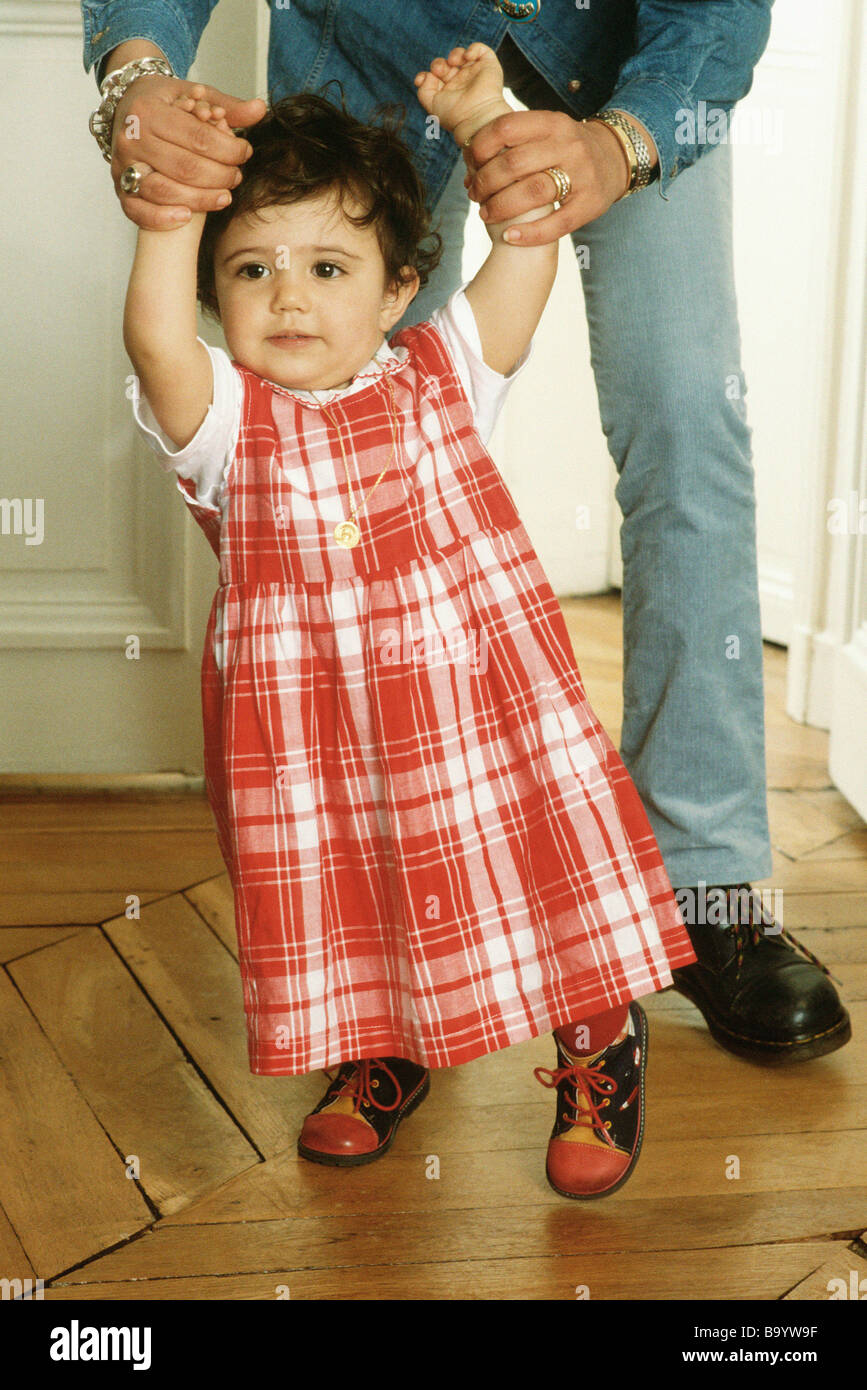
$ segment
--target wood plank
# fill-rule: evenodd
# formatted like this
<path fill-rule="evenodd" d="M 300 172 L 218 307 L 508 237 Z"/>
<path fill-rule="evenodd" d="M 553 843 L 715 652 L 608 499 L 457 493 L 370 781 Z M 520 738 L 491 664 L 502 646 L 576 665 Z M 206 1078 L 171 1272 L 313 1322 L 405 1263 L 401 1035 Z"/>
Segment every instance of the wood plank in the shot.
<path fill-rule="evenodd" d="M 845 1089 L 831 1102 L 812 1104 L 812 1093 L 794 1082 L 779 1093 L 774 1093 L 772 1106 L 760 1104 L 759 1098 L 744 1098 L 735 1105 L 730 1091 L 721 1091 L 703 1099 L 700 1109 L 684 1103 L 684 1097 L 660 1097 L 650 1092 L 646 1125 L 646 1140 L 705 1139 L 732 1145 L 742 1136 L 782 1135 L 791 1131 L 793 1109 L 808 1100 L 810 1112 L 805 1118 L 802 1133 L 833 1133 L 838 1128 L 867 1130 L 867 1085 Z M 431 1095 L 424 1105 L 424 1128 L 420 1137 L 421 1111 L 409 1145 L 416 1151 L 421 1147 L 432 1153 L 485 1153 L 500 1143 L 509 1149 L 544 1150 L 555 1112 L 550 1097 L 534 1104 L 458 1105 L 447 1094 Z"/>
<path fill-rule="evenodd" d="M 768 807 L 772 844 L 791 857 L 797 859 L 810 855 L 811 851 L 825 850 L 825 857 L 829 857 L 828 850 L 830 844 L 839 842 L 841 835 L 851 829 L 851 818 L 841 819 L 836 803 L 823 804 L 820 794 L 812 794 L 786 790 L 771 790 L 768 794 Z"/>
<path fill-rule="evenodd" d="M 786 1301 L 817 1300 L 836 1301 L 854 1299 L 862 1300 L 867 1298 L 867 1261 L 860 1252 L 849 1245 L 835 1250 L 829 1259 L 783 1296 Z M 843 1288 L 839 1283 L 832 1284 L 833 1280 L 842 1281 Z"/>
<path fill-rule="evenodd" d="M 864 859 L 867 855 L 867 830 L 860 829 L 849 832 L 803 856 L 805 862 L 818 862 L 826 860 L 853 859 Z"/>
<path fill-rule="evenodd" d="M 827 888 L 823 891 L 802 892 L 790 890 L 785 893 L 783 918 L 786 927 L 800 934 L 800 929 L 804 927 L 823 929 L 835 927 L 851 927 L 867 925 L 867 892 L 845 892 L 831 891 Z"/>
<path fill-rule="evenodd" d="M 797 793 L 798 798 L 810 806 L 823 812 L 836 826 L 840 834 L 865 828 L 865 823 L 859 813 L 835 786 L 820 790 L 802 790 Z"/>
<path fill-rule="evenodd" d="M 827 767 L 827 754 L 824 759 L 808 753 L 796 754 L 787 746 L 777 747 L 766 728 L 767 745 L 766 752 L 766 784 L 769 789 L 826 789 L 830 787 L 830 777 Z"/>
<path fill-rule="evenodd" d="M 0 1206 L 0 1274 L 10 1279 L 35 1280 L 37 1276 L 17 1235 L 6 1214 Z"/>
<path fill-rule="evenodd" d="M 156 891 L 144 892 L 139 888 L 130 890 L 128 886 L 120 892 L 108 893 L 0 893 L 0 927 L 82 926 L 94 927 L 126 910 L 126 892 L 136 892 L 142 903 L 153 902 L 163 895 Z"/>
<path fill-rule="evenodd" d="M 847 1007 L 854 1002 L 867 999 L 867 965 L 860 963 L 858 964 L 839 964 L 832 967 L 832 972 L 841 983 L 840 992 L 844 1003 Z"/>
<path fill-rule="evenodd" d="M 838 928 L 824 929 L 800 928 L 795 932 L 798 940 L 830 967 L 841 966 L 847 964 L 864 964 L 867 960 L 867 925 L 860 925 Z"/>
<path fill-rule="evenodd" d="M 804 1084 L 814 1079 L 829 1099 L 849 1084 L 859 1084 L 864 1078 L 864 1053 L 857 1043 L 867 1022 L 865 1002 L 848 999 L 847 1006 L 852 1020 L 853 1038 L 844 1046 L 828 1056 L 810 1061 L 771 1067 L 734 1056 L 713 1041 L 700 1012 L 692 1006 L 686 1011 L 656 1011 L 651 1003 L 652 1016 L 648 1078 L 652 1076 L 656 1094 L 697 1094 L 703 1096 L 716 1089 L 741 1103 L 741 1098 L 756 1092 L 767 1094 L 784 1075 L 799 1073 Z M 811 1103 L 816 1093 L 811 1087 Z"/>
<path fill-rule="evenodd" d="M 99 930 L 85 928 L 79 936 L 16 962 L 10 972 L 69 1073 L 122 1156 L 138 1156 L 142 1187 L 160 1213 L 172 1212 L 260 1159 L 196 1072 Z"/>
<path fill-rule="evenodd" d="M 867 892 L 867 858 L 813 861 L 805 860 L 791 862 L 775 851 L 773 856 L 774 866 L 772 874 L 767 880 L 755 880 L 755 886 L 781 888 L 785 895 L 796 892 L 813 892 L 828 891 L 829 884 L 833 884 L 834 891 L 860 893 Z"/>
<path fill-rule="evenodd" d="M 765 718 L 767 743 L 769 748 L 775 751 L 784 751 L 795 758 L 810 758 L 817 767 L 824 767 L 827 785 L 831 785 L 827 770 L 828 732 L 811 726 L 800 724 L 790 718 L 784 707 L 766 698 Z"/>
<path fill-rule="evenodd" d="M 94 927 L 126 910 L 127 890 L 117 893 L 0 893 L 0 928 L 13 927 L 70 926 Z M 154 902 L 163 894 L 154 890 L 148 893 L 134 888 L 142 904 Z"/>
<path fill-rule="evenodd" d="M 783 701 L 774 699 L 772 694 L 766 695 L 765 708 L 766 778 L 768 789 L 831 790 L 828 760 L 829 735 L 825 731 L 794 723 L 786 713 Z"/>
<path fill-rule="evenodd" d="M 489 1209 L 493 1211 L 516 1205 L 537 1208 L 550 1205 L 552 1194 L 545 1178 L 544 1165 L 547 1131 L 535 1149 L 496 1148 L 468 1154 L 439 1149 L 440 1180 L 425 1181 L 426 1162 L 433 1153 L 420 1111 L 400 1131 L 385 1161 L 356 1170 L 329 1169 L 306 1162 L 294 1153 L 284 1153 L 234 1179 L 196 1204 L 196 1223 L 270 1219 L 278 1216 L 351 1214 L 377 1217 L 398 1211 Z M 736 1187 L 738 1195 L 867 1186 L 867 1162 L 864 1130 L 827 1133 L 741 1136 L 734 1140 L 645 1140 L 639 1164 L 622 1194 L 628 1202 L 667 1197 L 725 1197 Z M 732 1153 L 740 1160 L 740 1179 L 735 1183 L 724 1176 Z"/>
<path fill-rule="evenodd" d="M 33 831 L 62 834 L 79 832 L 85 822 L 89 831 L 109 831 L 120 833 L 149 831 L 212 830 L 213 824 L 207 799 L 200 795 L 178 796 L 149 795 L 138 797 L 79 796 L 43 797 L 28 800 L 0 801 L 0 828 L 4 831 Z"/>
<path fill-rule="evenodd" d="M 697 1013 L 688 1069 L 683 1067 L 684 1048 L 676 1046 L 682 1020 L 653 1020 L 648 1089 L 647 1133 L 675 1144 L 681 1136 L 706 1140 L 729 1153 L 736 1133 L 760 1137 L 788 1131 L 795 1113 L 804 1134 L 824 1131 L 826 1144 L 831 1144 L 839 1127 L 854 1131 L 864 1128 L 863 1069 L 858 1052 L 850 1045 L 831 1057 L 797 1067 L 767 1070 L 726 1054 L 711 1041 Z M 552 1066 L 553 1043 L 548 1036 L 456 1069 L 435 1072 L 430 1096 L 421 1110 L 400 1130 L 388 1162 L 399 1152 L 426 1154 L 485 1152 L 500 1146 L 543 1154 L 552 1118 L 550 1097 L 532 1076 L 533 1065 Z M 286 1086 L 282 1107 L 284 1148 L 293 1150 L 302 1120 L 324 1092 L 326 1081 L 321 1072 L 305 1077 L 280 1079 Z M 696 1107 L 695 1094 L 702 1094 L 702 1106 Z M 469 1176 L 472 1191 L 477 1181 Z"/>
<path fill-rule="evenodd" d="M 216 934 L 233 957 L 238 960 L 238 946 L 235 922 L 233 890 L 227 873 L 187 889 L 184 894 Z"/>
<path fill-rule="evenodd" d="M 115 1244 L 151 1223 L 151 1213 L 134 1183 L 127 1178 L 120 1158 L 5 973 L 0 976 L 0 1054 L 4 1059 L 0 1104 L 0 1131 L 3 1135 L 4 1160 L 0 1170 L 0 1201 L 37 1275 L 45 1279 Z"/>
<path fill-rule="evenodd" d="M 542 1259 L 476 1260 L 395 1267 L 393 1263 L 327 1271 L 296 1270 L 284 1267 L 262 1274 L 213 1278 L 184 1278 L 90 1285 L 54 1285 L 45 1291 L 45 1300 L 229 1300 L 278 1298 L 281 1287 L 289 1288 L 289 1299 L 345 1300 L 573 1300 L 579 1287 L 588 1289 L 590 1299 L 666 1301 L 679 1298 L 725 1300 L 778 1299 L 786 1289 L 835 1254 L 835 1242 L 819 1241 L 732 1249 L 687 1251 L 674 1261 L 669 1252 L 640 1254 L 619 1252 Z"/>
<path fill-rule="evenodd" d="M 104 930 L 184 1047 L 238 1123 L 260 1151 L 268 1156 L 288 1147 L 287 1102 L 294 1078 L 254 1076 L 249 1069 L 240 975 L 235 961 L 188 901 L 178 893 L 144 908 L 139 922 L 118 918 L 106 924 Z"/>
<path fill-rule="evenodd" d="M 0 931 L 0 963 L 5 963 L 46 946 L 54 945 L 81 930 L 75 927 L 47 927 L 45 928 L 5 928 Z"/>
<path fill-rule="evenodd" d="M 0 840 L 0 874 L 6 893 L 39 892 L 49 880 L 54 892 L 111 891 L 121 893 L 172 892 L 221 873 L 225 868 L 213 831 L 131 831 L 120 836 L 109 830 L 92 832 L 84 829 L 62 835 L 44 835 L 36 831 L 8 831 Z"/>
<path fill-rule="evenodd" d="M 381 1213 L 375 1221 L 359 1221 L 354 1214 L 313 1218 L 300 1214 L 291 1218 L 194 1225 L 192 1211 L 159 1225 L 138 1240 L 63 1276 L 63 1283 L 85 1284 L 262 1271 L 287 1266 L 322 1270 L 391 1263 L 420 1264 L 445 1261 L 591 1255 L 615 1252 L 684 1251 L 826 1238 L 823 1232 L 860 1226 L 867 1190 L 740 1196 L 624 1201 L 622 1193 L 580 1209 L 550 1192 L 546 1206 L 532 1210 L 511 1204 L 492 1210 L 467 1209 Z"/>

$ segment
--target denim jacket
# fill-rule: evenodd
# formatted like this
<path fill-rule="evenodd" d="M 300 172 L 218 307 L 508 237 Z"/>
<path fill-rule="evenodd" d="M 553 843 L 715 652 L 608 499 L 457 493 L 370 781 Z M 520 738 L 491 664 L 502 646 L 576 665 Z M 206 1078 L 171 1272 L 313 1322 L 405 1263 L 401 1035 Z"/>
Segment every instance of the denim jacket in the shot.
<path fill-rule="evenodd" d="M 315 90 L 330 79 L 339 78 L 350 110 L 364 120 L 381 101 L 402 101 L 408 115 L 404 132 L 434 206 L 460 153 L 452 137 L 442 138 L 416 98 L 412 77 L 436 56 L 478 40 L 496 49 L 507 30 L 527 58 L 579 120 L 610 104 L 638 118 L 652 134 L 660 157 L 660 194 L 678 173 L 696 161 L 708 147 L 707 131 L 720 129 L 719 109 L 727 113 L 751 88 L 753 69 L 769 39 L 771 0 L 543 0 L 534 19 L 516 20 L 503 11 L 524 8 L 507 0 L 268 0 L 271 11 L 268 70 L 269 88 L 274 99 L 302 90 Z M 85 71 L 120 43 L 131 38 L 147 38 L 162 51 L 179 77 L 186 77 L 216 0 L 82 0 Z M 334 86 L 324 94 L 338 99 Z"/>

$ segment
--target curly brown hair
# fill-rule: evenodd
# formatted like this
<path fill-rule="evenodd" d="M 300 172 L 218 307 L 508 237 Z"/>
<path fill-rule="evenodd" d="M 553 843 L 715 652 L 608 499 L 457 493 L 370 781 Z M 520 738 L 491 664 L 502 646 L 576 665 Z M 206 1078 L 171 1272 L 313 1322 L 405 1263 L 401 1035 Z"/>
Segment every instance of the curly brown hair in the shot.
<path fill-rule="evenodd" d="M 242 167 L 243 178 L 227 208 L 207 213 L 199 245 L 196 294 L 204 312 L 219 321 L 214 272 L 214 255 L 217 241 L 234 217 L 263 207 L 300 201 L 329 188 L 337 191 L 345 217 L 358 227 L 374 225 L 385 266 L 387 286 L 403 283 L 402 268 L 408 265 L 417 271 L 422 287 L 442 256 L 442 237 L 431 229 L 424 185 L 400 134 L 406 111 L 400 103 L 382 103 L 374 110 L 371 124 L 359 121 L 347 109 L 340 83 L 341 108 L 317 93 L 300 93 L 272 102 L 261 121 L 239 132 L 253 146 L 253 153 Z M 348 195 L 367 211 L 350 217 L 344 205 Z"/>

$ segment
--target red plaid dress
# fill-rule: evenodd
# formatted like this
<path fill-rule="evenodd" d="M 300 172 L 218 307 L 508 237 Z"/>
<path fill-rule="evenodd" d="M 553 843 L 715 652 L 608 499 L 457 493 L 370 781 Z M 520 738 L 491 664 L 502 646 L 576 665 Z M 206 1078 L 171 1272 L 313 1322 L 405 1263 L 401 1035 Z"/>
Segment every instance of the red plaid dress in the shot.
<path fill-rule="evenodd" d="M 670 968 L 694 959 L 650 825 L 626 769 L 587 701 L 561 610 L 500 474 L 476 431 L 470 405 L 440 331 L 430 322 L 401 331 L 390 344 L 407 351 L 371 366 L 369 383 L 320 407 L 234 363 L 244 383 L 240 435 L 225 484 L 225 516 L 197 505 L 193 483 L 179 483 L 221 561 L 205 644 L 202 680 L 207 788 L 233 885 L 251 1071 L 260 1074 L 300 1074 L 361 1057 L 397 1055 L 434 1068 L 462 1063 L 671 984 Z M 391 404 L 383 373 L 388 372 L 399 412 L 397 457 L 359 515 L 361 541 L 353 550 L 338 547 L 332 532 L 351 509 L 334 421 L 341 431 L 357 504 L 372 487 L 392 449 Z"/>

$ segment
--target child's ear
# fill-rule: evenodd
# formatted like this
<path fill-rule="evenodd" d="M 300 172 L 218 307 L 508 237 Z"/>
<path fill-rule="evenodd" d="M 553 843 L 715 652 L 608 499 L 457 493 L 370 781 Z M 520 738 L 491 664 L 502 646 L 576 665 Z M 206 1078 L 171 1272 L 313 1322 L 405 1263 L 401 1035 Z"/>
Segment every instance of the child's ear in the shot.
<path fill-rule="evenodd" d="M 420 281 L 418 273 L 413 267 L 405 266 L 400 273 L 400 279 L 387 288 L 383 297 L 380 315 L 380 327 L 384 334 L 401 318 L 420 288 Z"/>

